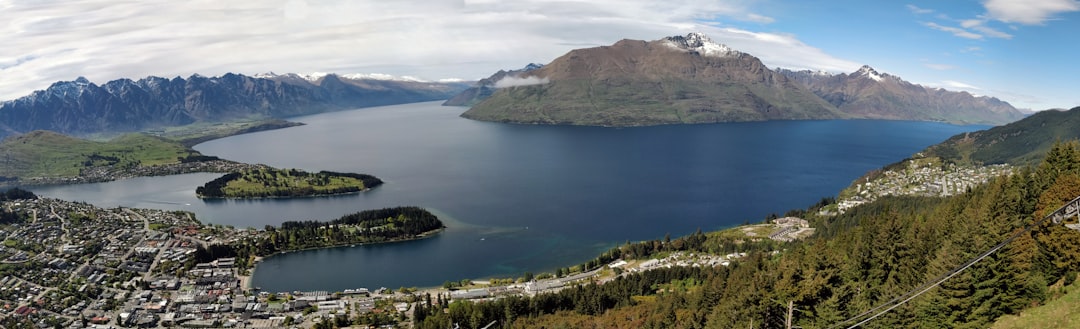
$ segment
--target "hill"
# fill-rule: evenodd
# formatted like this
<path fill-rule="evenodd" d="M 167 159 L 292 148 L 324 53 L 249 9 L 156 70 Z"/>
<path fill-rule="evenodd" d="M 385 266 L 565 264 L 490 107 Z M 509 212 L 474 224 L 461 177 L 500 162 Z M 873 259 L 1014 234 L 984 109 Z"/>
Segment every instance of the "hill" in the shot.
<path fill-rule="evenodd" d="M 995 164 L 1006 163 L 1014 165 L 1028 165 L 1038 163 L 1055 142 L 1080 139 L 1080 106 L 1067 111 L 1053 110 L 1041 111 L 1021 120 L 1008 124 L 984 130 L 954 136 L 939 144 L 927 148 L 923 153 L 928 156 L 939 157 L 947 161 L 964 164 Z"/>
<path fill-rule="evenodd" d="M 544 66 L 500 81 L 504 86 L 463 114 L 466 118 L 490 121 L 522 123 L 628 126 L 685 123 L 700 123 L 786 119 L 820 119 L 845 117 L 832 106 L 797 83 L 767 68 L 755 57 L 713 42 L 701 34 L 693 33 L 654 41 L 622 40 L 610 46 L 574 50 Z"/>
<path fill-rule="evenodd" d="M 185 79 L 178 77 L 170 79 L 152 76 L 138 80 L 120 79 L 97 85 L 81 77 L 73 81 L 62 81 L 24 97 L 0 103 L 0 137 L 37 130 L 47 130 L 78 136 L 99 133 L 132 132 L 198 123 L 288 117 L 345 109 L 445 99 L 467 88 L 467 84 L 374 79 L 362 76 L 342 76 L 327 74 L 303 76 L 295 74 L 267 74 L 254 77 L 231 73 L 218 77 L 191 76 Z"/>
<path fill-rule="evenodd" d="M 89 141 L 47 131 L 34 131 L 29 133 L 5 139 L 0 143 L 0 172 L 5 179 L 35 177 L 77 177 L 86 169 L 98 167 L 131 168 L 138 166 L 148 166 L 179 163 L 184 158 L 201 156 L 201 154 L 177 142 L 143 134 L 128 134 L 106 142 Z"/>
<path fill-rule="evenodd" d="M 858 118 L 874 119 L 937 121 L 965 124 L 1004 124 L 1021 118 L 1023 114 L 1008 103 L 989 97 L 976 97 L 968 93 L 929 88 L 907 82 L 895 76 L 879 73 L 868 66 L 849 74 L 769 69 L 756 57 L 730 48 L 697 32 L 684 36 L 674 36 L 652 41 L 622 40 L 610 46 L 573 50 L 544 66 L 529 70 L 501 71 L 454 98 L 450 105 L 476 104 L 461 116 L 472 119 L 514 123 L 622 126 L 743 121 Z"/>

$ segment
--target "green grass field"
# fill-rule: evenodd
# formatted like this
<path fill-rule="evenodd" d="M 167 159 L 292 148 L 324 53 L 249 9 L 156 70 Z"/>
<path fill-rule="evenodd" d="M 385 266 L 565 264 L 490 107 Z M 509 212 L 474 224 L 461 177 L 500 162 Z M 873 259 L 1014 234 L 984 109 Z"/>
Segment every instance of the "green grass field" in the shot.
<path fill-rule="evenodd" d="M 369 188 L 362 179 L 345 175 L 325 172 L 311 173 L 293 169 L 258 169 L 241 171 L 239 177 L 226 182 L 221 190 L 226 198 L 287 197 L 321 195 L 356 192 Z M 213 182 L 208 185 L 214 186 Z"/>
<path fill-rule="evenodd" d="M 80 169 L 97 166 L 127 166 L 167 164 L 179 162 L 178 158 L 200 154 L 177 142 L 143 134 L 128 134 L 113 139 L 107 142 L 89 141 L 45 131 L 34 131 L 21 136 L 7 138 L 0 145 L 0 176 L 25 178 L 30 177 L 71 177 L 79 175 Z"/>
<path fill-rule="evenodd" d="M 1065 287 L 1070 291 L 1059 298 L 1050 301 L 1043 305 L 1025 310 L 1019 315 L 1007 315 L 999 318 L 991 328 L 998 329 L 1027 328 L 1080 328 L 1080 291 L 1076 291 L 1079 287 L 1075 284 Z"/>

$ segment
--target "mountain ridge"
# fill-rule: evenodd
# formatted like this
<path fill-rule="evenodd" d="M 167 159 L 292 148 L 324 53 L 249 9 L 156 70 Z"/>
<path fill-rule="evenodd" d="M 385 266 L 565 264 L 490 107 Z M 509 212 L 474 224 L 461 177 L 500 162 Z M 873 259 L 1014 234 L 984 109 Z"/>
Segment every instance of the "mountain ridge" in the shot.
<path fill-rule="evenodd" d="M 663 124 L 774 120 L 842 118 L 843 114 L 802 86 L 769 69 L 758 58 L 709 41 L 702 35 L 691 34 L 650 41 L 624 39 L 612 45 L 573 50 L 540 68 L 520 74 L 518 78 L 532 78 L 539 83 L 497 89 L 491 97 L 476 104 L 461 116 L 472 119 L 519 123 L 596 125 L 601 126 L 634 126 Z"/>
<path fill-rule="evenodd" d="M 780 68 L 774 70 L 803 84 L 817 95 L 834 105 L 842 112 L 861 118 L 872 119 L 938 121 L 962 124 L 1001 124 L 1018 120 L 1024 117 L 1024 113 L 1005 102 L 993 97 L 985 96 L 975 96 L 965 91 L 956 92 L 943 89 L 928 87 L 906 81 L 897 76 L 879 72 L 867 64 L 854 72 L 850 73 L 831 74 L 806 70 L 796 71 Z"/>
<path fill-rule="evenodd" d="M 990 97 L 921 86 L 865 66 L 852 73 L 831 74 L 819 71 L 794 71 L 780 68 L 770 69 L 756 57 L 713 41 L 703 34 L 691 33 L 685 36 L 673 36 L 651 41 L 623 39 L 611 45 L 573 50 L 540 68 L 527 71 L 500 71 L 490 77 L 484 93 L 455 96 L 469 101 L 444 105 L 475 105 L 463 117 L 480 120 L 516 123 L 627 126 L 686 123 L 806 119 L 879 119 L 933 121 L 961 124 L 1004 124 L 1021 118 L 1025 115 L 1006 102 Z M 536 83 L 502 88 L 492 86 L 509 76 L 518 79 L 531 79 Z"/>
<path fill-rule="evenodd" d="M 119 133 L 202 122 L 224 122 L 251 117 L 280 118 L 345 109 L 444 99 L 465 89 L 467 84 L 412 81 L 343 78 L 335 74 L 326 74 L 315 80 L 298 79 L 299 75 L 283 75 L 256 77 L 228 73 L 218 77 L 207 77 L 196 74 L 186 78 L 166 78 L 151 76 L 137 80 L 117 79 L 98 85 L 82 77 L 69 81 L 57 81 L 44 90 L 38 90 L 27 96 L 0 103 L 0 137 L 37 130 L 48 130 L 76 136 L 104 132 Z"/>

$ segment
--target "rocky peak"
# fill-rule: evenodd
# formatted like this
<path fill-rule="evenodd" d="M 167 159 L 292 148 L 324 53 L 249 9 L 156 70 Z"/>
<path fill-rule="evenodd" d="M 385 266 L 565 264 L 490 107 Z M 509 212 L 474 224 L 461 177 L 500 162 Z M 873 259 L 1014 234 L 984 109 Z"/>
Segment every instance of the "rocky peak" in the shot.
<path fill-rule="evenodd" d="M 875 81 L 882 81 L 887 75 L 881 74 L 874 69 L 868 65 L 864 65 L 857 71 L 852 74 L 854 76 L 865 77 L 871 79 Z"/>
<path fill-rule="evenodd" d="M 541 64 L 535 63 L 530 63 L 526 65 L 526 66 L 519 70 L 522 71 L 529 71 L 541 68 L 545 65 Z"/>
<path fill-rule="evenodd" d="M 674 48 L 686 51 L 696 52 L 704 56 L 720 57 L 737 56 L 741 53 L 725 45 L 713 41 L 707 36 L 701 33 L 693 32 L 683 36 L 673 36 L 662 39 L 666 44 Z"/>

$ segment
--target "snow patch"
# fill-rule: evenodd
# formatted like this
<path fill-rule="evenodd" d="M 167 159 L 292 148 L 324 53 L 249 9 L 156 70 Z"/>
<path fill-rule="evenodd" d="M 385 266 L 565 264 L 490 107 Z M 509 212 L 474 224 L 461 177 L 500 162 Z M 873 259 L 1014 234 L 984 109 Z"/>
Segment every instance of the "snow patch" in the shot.
<path fill-rule="evenodd" d="M 323 72 L 314 72 L 310 74 L 303 74 L 299 75 L 300 77 L 313 83 L 326 76 L 330 74 Z"/>
<path fill-rule="evenodd" d="M 358 73 L 353 74 L 347 74 L 342 76 L 343 78 L 353 80 L 371 80 L 394 81 L 422 82 L 429 82 L 427 81 L 416 77 L 410 76 L 395 76 L 387 74 L 377 73 L 366 74 Z"/>
<path fill-rule="evenodd" d="M 869 78 L 875 81 L 882 81 L 884 77 L 871 67 L 867 65 L 863 65 L 854 75 L 864 76 Z"/>
<path fill-rule="evenodd" d="M 502 88 L 522 86 L 537 85 L 549 83 L 549 79 L 545 78 L 540 78 L 535 76 L 531 76 L 522 78 L 511 76 L 507 76 L 494 83 L 494 88 Z"/>
<path fill-rule="evenodd" d="M 272 72 L 262 73 L 258 73 L 253 76 L 255 78 L 274 78 L 279 76 L 281 76 L 277 74 L 271 71 Z"/>
<path fill-rule="evenodd" d="M 693 32 L 684 37 L 678 36 L 668 37 L 664 39 L 664 44 L 675 49 L 685 51 L 691 51 L 696 52 L 704 56 L 715 57 L 732 57 L 740 55 L 742 53 L 724 45 L 713 41 L 708 37 L 701 33 Z"/>
<path fill-rule="evenodd" d="M 399 81 L 427 83 L 431 81 L 412 76 L 396 76 L 388 74 L 378 73 L 354 73 L 350 74 L 337 75 L 341 78 L 349 80 L 369 80 L 392 81 Z M 277 74 L 273 72 L 255 74 L 255 78 L 271 78 L 287 76 L 290 77 L 297 77 L 313 83 L 333 73 L 315 72 L 308 74 L 295 74 L 291 73 L 285 74 Z M 442 79 L 437 81 L 444 83 L 461 82 L 466 80 L 460 79 Z"/>

